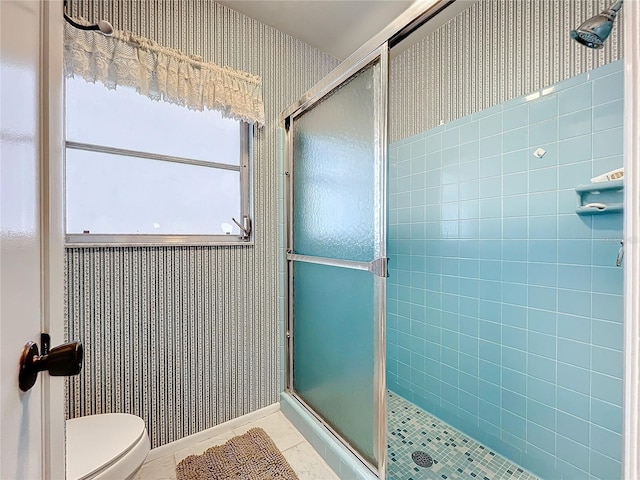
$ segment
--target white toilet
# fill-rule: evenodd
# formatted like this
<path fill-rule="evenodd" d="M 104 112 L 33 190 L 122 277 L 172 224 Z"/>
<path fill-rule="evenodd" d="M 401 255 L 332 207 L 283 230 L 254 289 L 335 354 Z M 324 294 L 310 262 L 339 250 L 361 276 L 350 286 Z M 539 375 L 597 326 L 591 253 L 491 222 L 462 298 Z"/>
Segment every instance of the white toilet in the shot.
<path fill-rule="evenodd" d="M 66 421 L 66 462 L 67 480 L 99 479 L 104 480 L 114 479 L 121 480 L 133 478 L 145 460 L 150 450 L 150 443 L 148 434 L 143 419 L 133 415 L 120 413 L 93 415 L 71 419 Z"/>

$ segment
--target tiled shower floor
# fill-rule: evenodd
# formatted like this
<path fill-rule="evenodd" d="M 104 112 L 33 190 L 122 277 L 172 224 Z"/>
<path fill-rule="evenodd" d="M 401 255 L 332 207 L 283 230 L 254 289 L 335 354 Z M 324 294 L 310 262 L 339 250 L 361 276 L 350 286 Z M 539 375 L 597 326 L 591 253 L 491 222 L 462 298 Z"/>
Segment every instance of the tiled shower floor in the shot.
<path fill-rule="evenodd" d="M 387 480 L 461 479 L 478 480 L 537 480 L 534 476 L 477 442 L 467 437 L 447 424 L 427 413 L 398 395 L 388 392 L 387 402 L 388 420 L 388 455 Z M 430 467 L 420 467 L 411 459 L 414 451 L 424 451 L 432 457 L 434 464 Z"/>

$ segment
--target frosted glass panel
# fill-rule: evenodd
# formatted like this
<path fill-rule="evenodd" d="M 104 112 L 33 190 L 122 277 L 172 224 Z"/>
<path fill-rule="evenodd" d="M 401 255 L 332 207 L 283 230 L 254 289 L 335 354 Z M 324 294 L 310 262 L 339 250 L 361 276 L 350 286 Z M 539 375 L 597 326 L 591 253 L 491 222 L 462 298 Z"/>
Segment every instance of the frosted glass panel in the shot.
<path fill-rule="evenodd" d="M 161 161 L 127 157 L 68 149 L 66 155 L 66 183 L 67 233 L 73 234 L 88 231 L 93 234 L 224 234 L 230 231 L 234 234 L 240 234 L 236 226 L 231 229 L 232 217 L 240 218 L 240 173 L 235 171 Z"/>
<path fill-rule="evenodd" d="M 374 320 L 373 303 L 374 280 L 372 274 L 368 272 L 307 263 L 294 262 L 294 373 L 294 388 L 298 394 L 356 449 L 374 464 L 374 407 L 373 382 L 374 378 L 373 331 Z"/>
<path fill-rule="evenodd" d="M 294 121 L 294 249 L 297 254 L 365 261 L 374 260 L 375 204 L 374 200 L 375 184 L 377 107 L 380 95 L 379 76 L 379 66 L 377 65 L 362 72 L 320 103 Z"/>
<path fill-rule="evenodd" d="M 78 78 L 70 78 L 66 81 L 66 130 L 67 140 L 72 141 L 167 155 L 234 165 L 240 165 L 240 122 L 225 118 L 217 111 L 194 111 L 181 106 L 153 100 L 137 93 L 133 88 L 119 87 L 115 90 L 110 90 L 100 83 L 92 84 Z"/>

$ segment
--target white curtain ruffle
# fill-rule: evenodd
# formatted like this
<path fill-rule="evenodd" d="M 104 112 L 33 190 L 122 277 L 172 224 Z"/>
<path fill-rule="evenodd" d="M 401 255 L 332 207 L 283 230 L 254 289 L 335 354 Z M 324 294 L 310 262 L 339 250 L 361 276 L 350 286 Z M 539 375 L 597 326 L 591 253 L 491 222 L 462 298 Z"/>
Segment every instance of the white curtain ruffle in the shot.
<path fill-rule="evenodd" d="M 99 81 L 112 90 L 121 85 L 133 87 L 141 94 L 155 100 L 161 100 L 196 110 L 210 109 L 222 112 L 223 116 L 263 126 L 265 120 L 261 77 L 202 61 L 199 57 L 186 55 L 176 50 L 163 47 L 152 41 L 127 32 L 114 30 L 113 36 L 107 37 L 95 31 L 79 30 L 66 22 L 64 36 L 64 70 L 67 77 L 79 76 L 90 82 Z M 82 19 L 73 19 L 78 23 L 89 24 Z"/>

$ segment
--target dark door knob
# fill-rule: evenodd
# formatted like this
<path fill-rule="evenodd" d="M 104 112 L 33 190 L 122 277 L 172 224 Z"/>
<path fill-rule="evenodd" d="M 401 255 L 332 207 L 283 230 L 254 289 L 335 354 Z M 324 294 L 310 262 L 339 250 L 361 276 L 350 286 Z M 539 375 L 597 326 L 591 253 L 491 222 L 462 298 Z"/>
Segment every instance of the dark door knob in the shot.
<path fill-rule="evenodd" d="M 68 343 L 53 348 L 49 350 L 48 345 L 48 335 L 43 334 L 43 355 L 39 355 L 38 346 L 33 342 L 28 342 L 25 346 L 20 362 L 19 382 L 19 386 L 22 391 L 26 391 L 33 387 L 36 381 L 38 372 L 47 370 L 51 376 L 70 376 L 79 374 L 82 368 L 83 356 L 83 345 L 79 342 Z"/>
<path fill-rule="evenodd" d="M 51 349 L 48 355 L 44 356 L 47 365 L 42 370 L 47 370 L 51 376 L 69 376 L 78 375 L 82 369 L 83 355 L 83 346 L 79 341 L 58 346 Z"/>

